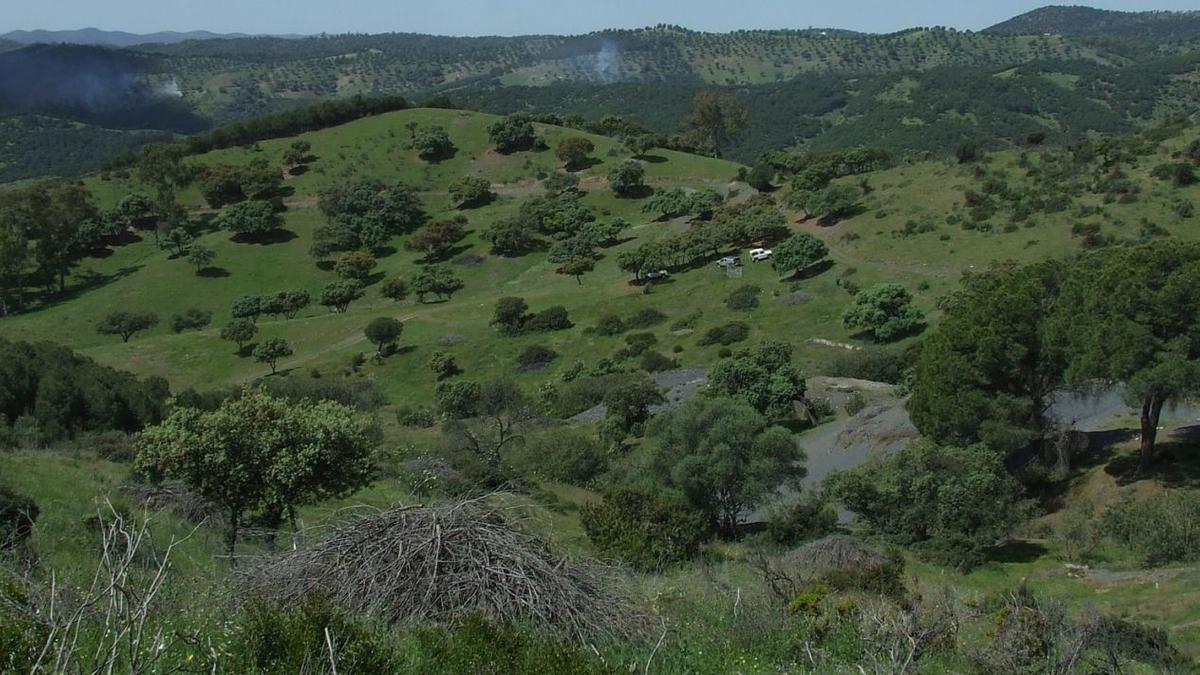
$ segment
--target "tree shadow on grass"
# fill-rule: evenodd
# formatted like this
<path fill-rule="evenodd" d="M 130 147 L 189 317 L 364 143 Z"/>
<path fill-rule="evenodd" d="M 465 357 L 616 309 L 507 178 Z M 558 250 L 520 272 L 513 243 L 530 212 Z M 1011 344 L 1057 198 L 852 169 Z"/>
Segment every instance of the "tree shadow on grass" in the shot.
<path fill-rule="evenodd" d="M 436 165 L 448 160 L 453 159 L 459 152 L 458 147 L 452 146 L 434 154 L 419 157 L 424 161 L 431 165 Z"/>
<path fill-rule="evenodd" d="M 642 185 L 631 189 L 624 194 L 618 196 L 622 199 L 634 200 L 643 199 L 652 196 L 654 192 L 653 187 L 646 185 Z"/>
<path fill-rule="evenodd" d="M 788 277 L 783 278 L 782 281 L 802 281 L 812 279 L 826 272 L 834 267 L 836 263 L 833 260 L 825 259 L 801 270 L 797 270 L 795 273 Z"/>
<path fill-rule="evenodd" d="M 987 556 L 989 561 L 1003 563 L 1031 563 L 1046 555 L 1048 551 L 1046 547 L 1038 543 L 1025 541 L 1011 541 L 993 549 Z"/>
<path fill-rule="evenodd" d="M 635 159 L 646 163 L 659 164 L 668 162 L 668 158 L 658 155 L 636 155 Z"/>
<path fill-rule="evenodd" d="M 196 275 L 205 278 L 222 278 L 230 276 L 230 272 L 224 268 L 215 266 L 211 266 L 200 269 Z"/>
<path fill-rule="evenodd" d="M 593 157 L 588 157 L 583 161 L 576 163 L 564 168 L 568 173 L 576 173 L 584 171 L 604 163 L 601 159 Z"/>
<path fill-rule="evenodd" d="M 238 243 L 258 245 L 272 245 L 284 243 L 297 239 L 298 235 L 293 231 L 283 228 L 276 228 L 264 233 L 252 235 L 242 234 L 237 234 L 232 237 L 231 241 Z"/>
<path fill-rule="evenodd" d="M 1200 448 L 1200 426 L 1188 426 L 1177 430 L 1173 439 L 1157 442 L 1154 463 L 1148 468 L 1141 467 L 1138 455 L 1134 453 L 1115 455 L 1105 466 L 1105 472 L 1116 479 L 1118 484 L 1124 486 L 1140 480 L 1153 479 L 1167 486 L 1177 488 L 1200 488 Z M 1137 441 L 1139 431 L 1125 430 L 1127 440 Z"/>
<path fill-rule="evenodd" d="M 64 293 L 46 294 L 40 294 L 38 303 L 21 313 L 30 314 L 45 310 L 75 299 L 88 292 L 108 285 L 128 276 L 142 269 L 143 265 L 139 264 L 123 267 L 113 273 L 107 274 L 93 272 L 76 277 L 73 284 L 68 286 Z"/>

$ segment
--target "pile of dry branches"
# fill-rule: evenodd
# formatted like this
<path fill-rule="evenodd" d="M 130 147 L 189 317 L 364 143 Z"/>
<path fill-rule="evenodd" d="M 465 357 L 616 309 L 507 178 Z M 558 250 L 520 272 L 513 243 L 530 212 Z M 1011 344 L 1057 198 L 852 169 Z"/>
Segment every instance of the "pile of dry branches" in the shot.
<path fill-rule="evenodd" d="M 143 508 L 149 511 L 158 511 L 167 510 L 194 524 L 203 524 L 217 528 L 224 527 L 224 518 L 215 505 L 201 496 L 193 492 L 184 484 L 178 481 L 164 481 L 159 484 L 132 484 L 120 486 L 121 491 L 133 499 Z"/>
<path fill-rule="evenodd" d="M 358 516 L 334 526 L 330 534 L 310 547 L 258 559 L 241 574 L 246 597 L 290 603 L 312 594 L 319 594 L 352 611 L 371 613 L 396 621 L 452 621 L 476 613 L 497 621 L 532 620 L 569 638 L 628 634 L 638 623 L 637 615 L 616 591 L 615 577 L 607 570 L 594 565 L 568 561 L 551 550 L 544 541 L 528 533 L 515 518 L 483 498 L 440 506 L 401 508 Z"/>
<path fill-rule="evenodd" d="M 816 570 L 863 570 L 879 567 L 887 563 L 888 557 L 854 537 L 835 534 L 806 544 L 788 553 L 786 557 L 787 562 L 806 568 Z"/>

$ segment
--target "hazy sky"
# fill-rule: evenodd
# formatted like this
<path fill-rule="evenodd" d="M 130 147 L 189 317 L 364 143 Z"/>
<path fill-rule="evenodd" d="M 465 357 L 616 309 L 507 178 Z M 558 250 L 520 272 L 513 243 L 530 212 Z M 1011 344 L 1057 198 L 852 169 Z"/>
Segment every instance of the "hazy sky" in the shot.
<path fill-rule="evenodd" d="M 15 29 L 71 29 L 92 26 L 104 29 L 138 32 L 205 29 L 214 31 L 263 33 L 414 32 L 454 35 L 505 35 L 539 33 L 576 34 L 603 28 L 640 27 L 664 22 L 699 30 L 724 31 L 741 28 L 779 28 L 836 27 L 883 33 L 913 26 L 944 25 L 974 30 L 1049 3 L 1035 0 L 677 0 L 156 0 L 0 0 L 0 32 Z M 1200 8 L 1199 0 L 1092 0 L 1090 6 L 1128 10 Z M 1084 4 L 1086 0 L 1059 1 L 1063 4 Z"/>

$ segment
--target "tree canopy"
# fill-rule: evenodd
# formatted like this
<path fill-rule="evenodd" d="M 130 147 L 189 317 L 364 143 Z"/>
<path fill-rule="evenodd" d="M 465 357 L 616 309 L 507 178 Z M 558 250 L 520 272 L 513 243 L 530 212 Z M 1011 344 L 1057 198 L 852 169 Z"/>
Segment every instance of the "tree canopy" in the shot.
<path fill-rule="evenodd" d="M 669 487 L 679 492 L 692 507 L 704 515 L 711 528 L 725 536 L 733 536 L 746 513 L 759 505 L 783 485 L 798 487 L 798 482 L 805 474 L 803 452 L 787 429 L 770 425 L 767 419 L 743 401 L 716 397 L 698 397 L 660 415 L 652 421 L 648 433 L 652 447 L 650 470 Z"/>
<path fill-rule="evenodd" d="M 368 425 L 349 407 L 330 401 L 290 401 L 273 397 L 259 389 L 246 389 L 211 413 L 183 407 L 157 426 L 146 429 L 135 440 L 134 472 L 150 480 L 178 479 L 225 511 L 226 551 L 232 561 L 240 531 L 251 515 L 259 516 L 269 527 L 278 527 L 300 506 L 347 495 L 365 485 L 371 476 L 373 445 Z"/>

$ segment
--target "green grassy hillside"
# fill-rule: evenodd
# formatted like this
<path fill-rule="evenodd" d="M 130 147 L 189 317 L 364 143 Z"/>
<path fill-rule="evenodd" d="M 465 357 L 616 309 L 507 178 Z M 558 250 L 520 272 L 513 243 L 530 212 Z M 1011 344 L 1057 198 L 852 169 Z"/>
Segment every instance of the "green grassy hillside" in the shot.
<path fill-rule="evenodd" d="M 687 227 L 684 221 L 652 222 L 639 200 L 613 198 L 603 177 L 612 163 L 625 159 L 613 140 L 592 135 L 599 164 L 580 172 L 584 201 L 604 217 L 621 217 L 631 224 L 619 246 L 604 251 L 595 271 L 577 280 L 556 273 L 543 252 L 511 259 L 492 254 L 479 235 L 496 220 L 513 213 L 524 199 L 542 193 L 536 177 L 558 169 L 552 150 L 498 156 L 487 143 L 488 115 L 447 110 L 408 110 L 305 135 L 317 159 L 307 173 L 287 180 L 286 241 L 268 244 L 237 243 L 224 231 L 208 231 L 198 240 L 217 252 L 217 274 L 199 278 L 188 264 L 157 248 L 151 237 L 80 262 L 69 281 L 82 289 L 72 298 L 0 322 L 0 336 L 61 341 L 101 361 L 140 373 L 166 376 L 176 388 L 230 384 L 264 375 L 266 370 L 217 337 L 234 298 L 302 288 L 316 294 L 334 275 L 317 267 L 307 253 L 314 228 L 323 223 L 314 195 L 340 179 L 360 174 L 415 184 L 434 219 L 449 213 L 448 183 L 464 173 L 489 179 L 500 198 L 485 207 L 467 211 L 469 234 L 450 266 L 466 284 L 448 303 L 396 303 L 380 297 L 377 283 L 343 315 L 313 305 L 293 320 L 261 320 L 259 338 L 284 336 L 296 350 L 283 369 L 339 374 L 356 354 L 373 352 L 361 331 L 372 318 L 391 315 L 404 321 L 403 352 L 365 370 L 395 402 L 426 400 L 435 384 L 425 362 L 438 349 L 453 355 L 471 379 L 516 373 L 515 355 L 529 344 L 546 344 L 562 355 L 548 370 L 516 375 L 530 390 L 580 360 L 590 365 L 621 347 L 621 337 L 600 337 L 587 330 L 604 314 L 628 315 L 647 306 L 665 312 L 670 319 L 655 329 L 660 352 L 673 354 L 683 367 L 706 366 L 718 358 L 719 346 L 698 347 L 698 335 L 710 327 L 741 319 L 753 326 L 752 342 L 771 337 L 793 343 L 806 372 L 816 374 L 845 350 L 814 344 L 813 340 L 871 346 L 843 329 L 839 316 L 852 297 L 840 285 L 847 278 L 860 287 L 884 281 L 900 282 L 916 295 L 918 305 L 936 322 L 936 299 L 951 290 L 963 273 L 1002 259 L 1022 260 L 1065 255 L 1081 246 L 1075 224 L 1101 223 L 1105 236 L 1136 239 L 1145 218 L 1177 237 L 1199 237 L 1194 223 L 1171 210 L 1179 201 L 1200 201 L 1198 187 L 1176 189 L 1146 174 L 1191 136 L 1171 139 L 1153 155 L 1137 159 L 1130 176 L 1142 194 L 1132 203 L 1106 203 L 1104 195 L 1083 191 L 1058 213 L 1032 215 L 1016 225 L 1002 205 L 987 221 L 966 230 L 965 192 L 981 190 L 982 174 L 1019 188 L 1035 184 L 1017 164 L 1038 163 L 1037 154 L 999 153 L 978 166 L 922 162 L 842 181 L 853 184 L 863 179 L 871 191 L 860 202 L 860 214 L 831 227 L 789 215 L 793 230 L 811 232 L 828 242 L 834 266 L 809 279 L 784 283 L 767 264 L 748 264 L 741 279 L 731 279 L 713 265 L 678 272 L 648 293 L 614 262 L 619 252 Z M 658 149 L 645 165 L 652 187 L 710 187 L 743 198 L 752 190 L 734 181 L 737 165 Z M 565 305 L 576 328 L 560 332 L 503 339 L 488 323 L 496 300 L 504 296 L 523 296 L 534 311 L 553 305 Z M 458 149 L 452 158 L 430 165 L 405 148 L 408 123 L 444 125 Z M 127 344 L 93 330 L 102 315 L 120 309 L 155 312 L 164 320 Z M 218 151 L 193 159 L 197 164 L 240 163 L 263 157 L 276 166 L 292 139 L 278 139 L 255 147 Z M 173 334 L 166 324 L 170 315 L 192 307 L 214 312 L 214 324 L 204 331 Z M 419 269 L 419 254 L 407 251 L 398 237 L 395 253 L 380 260 L 379 275 L 409 277 Z M 764 289 L 761 307 L 750 312 L 728 310 L 722 302 L 734 288 L 753 283 Z M 104 206 L 139 187 L 128 179 L 87 180 Z M 576 131 L 539 126 L 539 133 L 550 146 Z M 202 218 L 207 212 L 193 188 L 180 197 Z M 691 318 L 689 328 L 671 331 L 672 323 Z"/>

